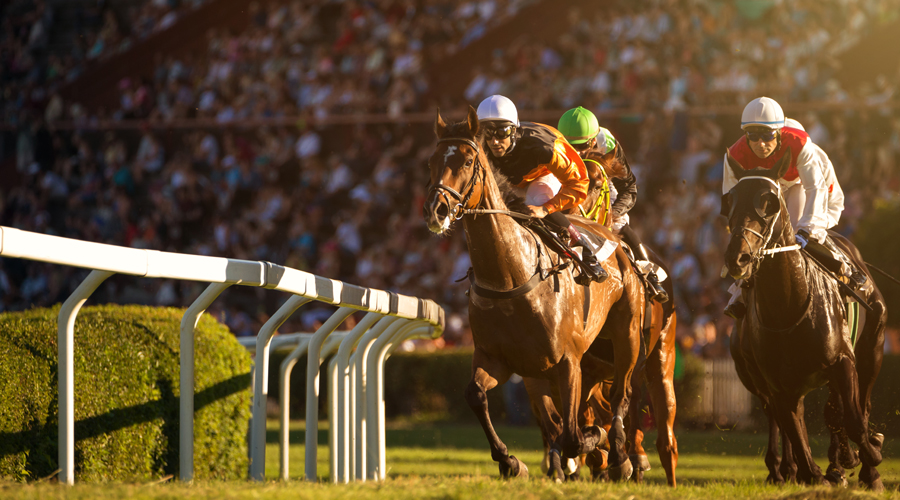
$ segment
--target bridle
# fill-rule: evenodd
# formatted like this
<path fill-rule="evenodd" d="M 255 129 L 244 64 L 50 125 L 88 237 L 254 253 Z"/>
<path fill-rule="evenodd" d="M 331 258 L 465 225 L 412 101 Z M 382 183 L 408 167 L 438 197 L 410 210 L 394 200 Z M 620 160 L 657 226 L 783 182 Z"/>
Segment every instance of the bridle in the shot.
<path fill-rule="evenodd" d="M 436 193 L 442 194 L 446 198 L 451 195 L 457 203 L 450 211 L 450 216 L 455 220 L 461 219 L 469 209 L 468 204 L 476 186 L 477 179 L 480 173 L 482 189 L 481 196 L 474 208 L 479 207 L 484 199 L 485 168 L 482 164 L 480 157 L 480 149 L 475 141 L 465 138 L 443 138 L 438 140 L 438 144 L 448 142 L 461 142 L 472 147 L 475 151 L 474 167 L 475 171 L 465 186 L 462 190 L 465 194 L 461 194 L 452 188 L 440 182 L 431 186 L 429 190 L 429 197 Z"/>
<path fill-rule="evenodd" d="M 745 226 L 736 227 L 731 230 L 732 237 L 737 236 L 736 231 L 748 246 L 751 247 L 749 240 L 747 238 L 746 233 L 750 233 L 760 239 L 763 243 L 756 251 L 750 254 L 752 262 L 751 270 L 751 274 L 755 273 L 759 265 L 764 258 L 778 253 L 797 250 L 801 248 L 799 244 L 785 245 L 771 244 L 775 232 L 774 229 L 782 213 L 782 196 L 780 183 L 768 177 L 762 176 L 746 176 L 738 180 L 738 185 L 742 180 L 755 179 L 763 179 L 771 183 L 775 186 L 777 195 L 779 202 L 779 209 L 772 215 L 768 217 L 761 213 L 759 207 L 757 207 L 757 213 L 766 225 L 763 233 L 756 231 Z M 730 221 L 735 206 L 732 205 L 728 215 L 728 220 Z M 771 221 L 766 219 L 771 218 Z"/>
<path fill-rule="evenodd" d="M 485 168 L 481 161 L 481 149 L 475 141 L 460 137 L 440 138 L 437 144 L 448 142 L 461 142 L 475 149 L 474 167 L 475 171 L 466 184 L 462 189 L 463 194 L 440 182 L 431 186 L 428 193 L 429 198 L 436 193 L 441 193 L 445 198 L 454 197 L 456 204 L 450 211 L 450 216 L 455 220 L 460 220 L 465 214 L 502 214 L 521 219 L 533 219 L 533 216 L 505 210 L 498 210 L 480 209 L 485 197 L 484 189 L 486 174 Z M 482 188 L 480 198 L 473 208 L 468 205 L 477 184 L 476 182 L 480 175 Z"/>

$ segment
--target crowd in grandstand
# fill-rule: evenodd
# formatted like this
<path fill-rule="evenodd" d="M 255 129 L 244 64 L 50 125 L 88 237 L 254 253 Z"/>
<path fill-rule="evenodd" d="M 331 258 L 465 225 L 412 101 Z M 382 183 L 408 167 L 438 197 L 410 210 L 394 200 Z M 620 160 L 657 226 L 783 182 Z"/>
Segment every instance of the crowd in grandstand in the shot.
<path fill-rule="evenodd" d="M 456 283 L 469 265 L 462 233 L 438 240 L 427 231 L 420 216 L 433 140 L 430 123 L 319 127 L 316 118 L 353 112 L 401 114 L 431 110 L 435 82 L 428 81 L 426 69 L 513 17 L 527 1 L 493 0 L 460 3 L 441 0 L 369 2 L 300 1 L 254 4 L 250 26 L 243 32 L 212 31 L 203 54 L 158 57 L 152 79 L 123 79 L 111 118 L 157 120 L 208 118 L 225 123 L 280 116 L 303 117 L 295 127 L 260 127 L 252 130 L 194 129 L 172 135 L 147 126 L 139 131 L 59 131 L 51 123 L 98 113 L 65 103 L 52 90 L 80 60 L 39 61 L 41 31 L 52 25 L 53 13 L 39 1 L 9 3 L 25 14 L 4 17 L 2 52 L 3 118 L 14 124 L 16 186 L 0 189 L 1 223 L 22 229 L 133 247 L 276 262 L 333 278 L 436 300 L 448 311 L 447 344 L 467 344 L 465 283 Z M 631 110 L 605 122 L 625 147 L 641 188 L 631 224 L 667 261 L 677 289 L 680 335 L 691 350 L 710 356 L 727 355 L 727 334 L 733 322 L 721 314 L 728 283 L 719 277 L 726 234 L 719 212 L 723 150 L 741 134 L 737 116 L 691 114 L 690 105 L 740 104 L 762 93 L 779 97 L 790 115 L 791 104 L 802 101 L 887 103 L 899 99 L 897 70 L 858 88 L 841 88 L 832 59 L 872 26 L 897 16 L 896 1 L 830 1 L 828 10 L 812 0 L 733 3 L 657 0 L 634 6 L 624 1 L 600 13 L 572 13 L 572 28 L 552 44 L 525 38 L 494 52 L 490 65 L 477 69 L 457 108 L 498 92 L 512 97 L 525 121 L 533 111 L 584 105 L 596 111 Z M 900 120 L 891 107 L 794 115 L 831 157 L 848 199 L 839 230 L 851 235 L 868 204 L 899 191 L 896 161 L 900 156 Z M 59 303 L 84 275 L 83 271 L 4 258 L 0 263 L 0 310 Z M 118 279 L 101 291 L 109 301 L 185 306 L 197 296 L 202 285 L 188 282 Z M 238 335 L 252 335 L 279 304 L 277 294 L 250 288 L 227 292 L 214 308 Z M 147 2 L 123 23 L 105 14 L 93 22 L 107 50 L 121 50 L 126 30 L 138 39 L 153 31 L 180 3 Z M 284 329 L 310 330 L 327 310 L 312 308 Z"/>

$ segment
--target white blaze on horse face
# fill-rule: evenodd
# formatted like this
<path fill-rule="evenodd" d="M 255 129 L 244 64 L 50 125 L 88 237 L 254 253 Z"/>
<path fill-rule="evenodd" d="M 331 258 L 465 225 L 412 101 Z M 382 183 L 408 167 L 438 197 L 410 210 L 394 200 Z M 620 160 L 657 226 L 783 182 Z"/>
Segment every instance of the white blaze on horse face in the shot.
<path fill-rule="evenodd" d="M 444 165 L 446 166 L 449 160 L 449 158 L 455 155 L 458 148 L 458 146 L 452 145 L 450 147 L 449 145 L 444 155 Z"/>

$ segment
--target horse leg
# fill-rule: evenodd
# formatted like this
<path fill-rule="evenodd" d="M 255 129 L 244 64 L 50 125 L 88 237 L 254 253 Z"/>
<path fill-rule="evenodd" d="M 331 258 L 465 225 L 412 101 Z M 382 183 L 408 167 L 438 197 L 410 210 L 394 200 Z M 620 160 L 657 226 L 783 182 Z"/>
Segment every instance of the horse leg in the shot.
<path fill-rule="evenodd" d="M 506 381 L 510 377 L 511 373 L 508 367 L 476 348 L 473 358 L 473 376 L 465 391 L 465 398 L 481 424 L 490 445 L 492 459 L 499 464 L 500 475 L 504 478 L 515 477 L 526 477 L 528 473 L 527 467 L 517 458 L 508 454 L 507 447 L 500 439 L 493 428 L 488 411 L 487 391 Z"/>
<path fill-rule="evenodd" d="M 859 404 L 867 427 L 871 406 L 871 392 L 881 367 L 884 352 L 883 345 L 884 341 L 885 313 L 884 303 L 880 300 L 871 301 L 870 305 L 873 309 L 872 313 L 867 313 L 864 327 L 856 348 L 856 368 L 858 377 L 859 395 Z M 883 484 L 875 467 L 864 463 L 859 475 L 861 482 L 874 491 L 883 491 Z M 880 452 L 884 436 L 879 433 L 869 436 L 869 441 Z"/>
<path fill-rule="evenodd" d="M 793 451 L 791 454 L 785 446 L 783 460 L 793 455 L 797 465 L 797 479 L 808 484 L 822 484 L 824 480 L 821 470 L 813 460 L 808 441 L 804 419 L 804 405 L 802 396 L 774 395 L 772 399 L 777 420 L 787 439 L 783 439 L 783 444 L 787 443 Z"/>
<path fill-rule="evenodd" d="M 585 423 L 587 427 L 600 421 L 604 434 L 609 434 L 609 423 L 612 419 L 612 414 L 608 400 L 610 382 L 604 382 L 592 388 L 591 395 L 587 401 L 584 413 L 587 417 Z M 585 465 L 589 467 L 593 481 L 608 481 L 608 452 L 609 444 L 607 439 L 599 446 L 585 456 Z"/>
<path fill-rule="evenodd" d="M 583 396 L 582 391 L 582 371 L 580 365 L 580 360 L 576 360 L 569 356 L 565 356 L 554 368 L 557 386 L 560 394 L 563 426 L 562 445 L 563 456 L 570 458 L 575 458 L 582 454 L 592 451 L 597 445 L 601 443 L 604 437 L 597 427 L 586 428 L 584 434 L 578 426 L 578 422 L 580 401 Z"/>
<path fill-rule="evenodd" d="M 629 460 L 631 461 L 634 472 L 632 479 L 637 483 L 641 483 L 643 479 L 643 472 L 650 469 L 649 461 L 645 450 L 642 445 L 644 434 L 642 428 L 642 421 L 643 413 L 642 382 L 645 365 L 645 358 L 641 356 L 632 376 L 632 402 L 629 406 L 629 423 L 628 430 Z"/>
<path fill-rule="evenodd" d="M 798 483 L 798 466 L 795 458 L 791 441 L 786 433 L 782 428 L 781 433 L 782 455 L 780 460 L 779 471 L 785 482 L 794 483 Z M 805 426 L 802 435 L 806 436 Z M 781 428 L 776 425 L 776 429 Z"/>
<path fill-rule="evenodd" d="M 525 377 L 523 381 L 530 400 L 533 412 L 539 423 L 544 449 L 544 454 L 541 464 L 542 471 L 550 478 L 557 482 L 561 482 L 565 477 L 561 464 L 559 452 L 559 439 L 561 435 L 562 420 L 557 411 L 550 395 L 550 383 L 545 380 Z"/>
<path fill-rule="evenodd" d="M 676 487 L 675 470 L 677 466 L 678 456 L 677 443 L 674 433 L 674 420 L 676 412 L 676 403 L 673 380 L 675 361 L 675 342 L 674 335 L 669 335 L 668 338 L 662 339 L 660 347 L 650 354 L 647 361 L 646 376 L 658 432 L 656 447 L 663 467 L 666 473 L 668 486 Z M 670 331 L 674 332 L 673 324 Z"/>
<path fill-rule="evenodd" d="M 829 384 L 829 398 L 825 406 L 824 412 L 825 422 L 830 434 L 830 442 L 828 452 L 829 465 L 826 471 L 826 479 L 831 484 L 846 487 L 848 483 L 846 477 L 841 455 L 844 448 L 848 447 L 847 438 L 843 428 L 843 411 L 841 398 L 838 390 L 833 384 Z"/>
<path fill-rule="evenodd" d="M 861 406 L 858 374 L 852 358 L 843 356 L 833 368 L 832 381 L 839 387 L 843 404 L 844 418 L 844 427 L 850 439 L 857 443 L 859 453 L 863 466 L 860 472 L 860 481 L 866 486 L 880 492 L 884 487 L 876 467 L 882 460 L 881 450 L 883 439 L 881 434 L 869 435 L 867 414 Z"/>
<path fill-rule="evenodd" d="M 633 370 L 638 358 L 640 333 L 640 314 L 634 314 L 625 328 L 620 328 L 613 330 L 624 333 L 613 338 L 615 354 L 615 363 L 616 371 L 611 402 L 613 417 L 608 437 L 610 449 L 608 458 L 610 478 L 614 480 L 628 480 L 633 472 L 633 468 L 625 449 L 626 437 L 623 419 L 628 411 L 631 397 L 632 386 L 631 381 Z"/>
<path fill-rule="evenodd" d="M 781 485 L 785 483 L 785 479 L 780 469 L 781 461 L 778 451 L 778 439 L 781 434 L 783 444 L 787 442 L 787 438 L 781 432 L 777 421 L 775 415 L 774 409 L 768 399 L 760 394 L 757 394 L 767 418 L 769 431 L 767 449 L 764 460 L 769 473 L 766 480 L 767 483 L 772 484 Z"/>

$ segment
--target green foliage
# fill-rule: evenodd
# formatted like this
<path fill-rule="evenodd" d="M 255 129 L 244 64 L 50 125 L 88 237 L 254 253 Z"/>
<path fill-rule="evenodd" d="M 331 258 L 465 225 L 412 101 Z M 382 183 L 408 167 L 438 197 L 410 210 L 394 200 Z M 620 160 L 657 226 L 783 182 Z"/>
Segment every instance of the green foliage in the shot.
<path fill-rule="evenodd" d="M 869 212 L 861 222 L 858 230 L 853 239 L 865 260 L 896 278 L 900 279 L 900 240 L 897 236 L 900 232 L 900 203 L 893 201 L 877 201 L 873 210 Z M 890 311 L 900 311 L 900 286 L 886 278 L 876 271 L 870 270 L 886 302 L 888 313 L 888 326 L 900 327 L 900 314 L 891 315 Z"/>
<path fill-rule="evenodd" d="M 75 329 L 75 464 L 78 481 L 99 481 L 147 479 L 178 473 L 179 365 L 181 309 L 132 306 L 99 306 L 83 308 L 77 319 Z M 0 379 L 6 382 L 0 386 L 0 476 L 20 481 L 45 477 L 58 468 L 57 308 L 35 309 L 25 312 L 0 314 Z M 204 314 L 195 330 L 195 387 L 194 460 L 196 478 L 243 478 L 247 469 L 246 436 L 250 411 L 250 360 L 247 351 L 238 344 L 226 327 Z"/>

